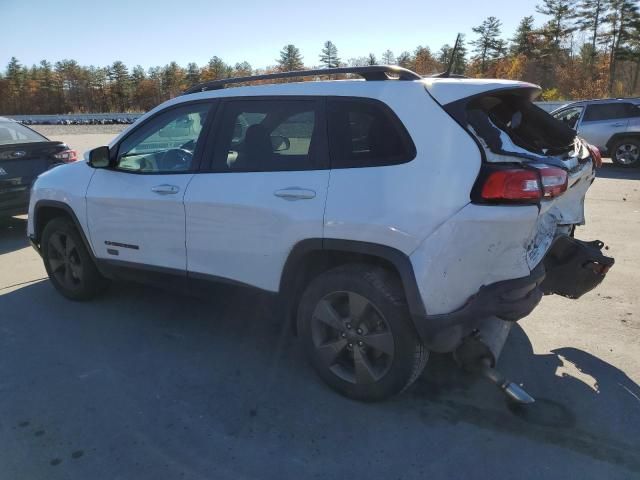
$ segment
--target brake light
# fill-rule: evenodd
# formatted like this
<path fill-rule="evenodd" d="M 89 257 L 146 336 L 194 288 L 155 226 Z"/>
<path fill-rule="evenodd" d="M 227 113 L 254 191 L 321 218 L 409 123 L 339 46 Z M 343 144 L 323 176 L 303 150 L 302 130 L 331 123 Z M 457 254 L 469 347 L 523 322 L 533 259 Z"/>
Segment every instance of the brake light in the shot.
<path fill-rule="evenodd" d="M 555 167 L 541 166 L 543 167 L 537 166 L 540 173 L 543 190 L 543 194 L 545 198 L 551 198 L 559 196 L 567 190 L 568 184 L 568 176 L 566 171 L 560 168 Z"/>
<path fill-rule="evenodd" d="M 566 171 L 560 168 L 543 165 L 533 165 L 532 168 L 520 168 L 516 167 L 510 168 L 486 167 L 479 180 L 479 195 L 482 201 L 488 201 L 494 203 L 536 203 L 545 198 L 555 198 L 567 190 L 568 178 Z"/>
<path fill-rule="evenodd" d="M 602 156 L 600 151 L 598 147 L 594 146 L 595 145 L 588 144 L 587 147 L 589 150 L 593 159 L 594 164 L 596 168 L 600 168 L 603 164 L 602 160 Z"/>
<path fill-rule="evenodd" d="M 542 198 L 543 193 L 539 175 L 536 171 L 532 170 L 516 168 L 491 171 L 486 178 L 482 186 L 480 195 L 483 200 L 490 201 L 523 201 L 528 202 L 533 201 L 537 201 Z"/>
<path fill-rule="evenodd" d="M 71 163 L 77 161 L 78 157 L 77 156 L 77 152 L 71 149 L 67 149 L 53 155 L 56 159 L 61 161 L 64 163 Z"/>

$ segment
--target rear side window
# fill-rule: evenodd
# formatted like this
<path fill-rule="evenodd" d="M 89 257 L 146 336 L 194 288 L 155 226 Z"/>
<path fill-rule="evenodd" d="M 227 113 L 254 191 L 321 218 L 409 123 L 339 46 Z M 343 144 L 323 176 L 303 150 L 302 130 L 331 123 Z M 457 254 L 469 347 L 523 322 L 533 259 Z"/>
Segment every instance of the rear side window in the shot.
<path fill-rule="evenodd" d="M 325 164 L 321 150 L 322 133 L 319 100 L 279 100 L 232 100 L 224 103 L 218 127 L 218 137 L 214 157 L 214 171 L 258 172 L 324 169 Z"/>
<path fill-rule="evenodd" d="M 583 121 L 585 122 L 596 121 L 603 121 L 615 119 L 628 118 L 638 115 L 638 108 L 634 105 L 630 103 L 623 103 L 617 102 L 615 103 L 596 104 L 588 105 L 587 107 Z"/>
<path fill-rule="evenodd" d="M 0 145 L 5 145 L 9 144 L 22 143 L 44 142 L 48 140 L 34 131 L 16 122 L 12 122 L 0 121 Z"/>
<path fill-rule="evenodd" d="M 415 147 L 408 133 L 396 115 L 387 106 L 380 102 L 367 99 L 339 99 L 333 98 L 328 101 L 328 127 L 331 155 L 331 168 L 351 168 L 380 166 L 400 164 L 408 162 L 415 158 L 416 152 Z"/>

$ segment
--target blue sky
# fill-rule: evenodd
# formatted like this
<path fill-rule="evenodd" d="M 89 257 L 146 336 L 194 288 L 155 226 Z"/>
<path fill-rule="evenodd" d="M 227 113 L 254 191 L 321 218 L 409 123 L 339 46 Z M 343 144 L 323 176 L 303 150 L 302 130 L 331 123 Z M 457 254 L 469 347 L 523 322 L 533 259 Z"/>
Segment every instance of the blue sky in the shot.
<path fill-rule="evenodd" d="M 2 21 L 2 47 L 0 51 L 0 68 L 4 69 L 10 57 L 15 56 L 24 64 L 30 65 L 44 58 L 53 62 L 65 58 L 72 58 L 85 65 L 106 65 L 120 59 L 129 66 L 139 64 L 145 67 L 165 64 L 173 60 L 182 65 L 192 61 L 202 65 L 215 54 L 232 64 L 246 59 L 254 68 L 273 65 L 283 44 L 293 43 L 300 48 L 306 65 L 317 64 L 322 43 L 329 39 L 337 45 L 340 57 L 344 60 L 374 52 L 378 57 L 389 47 L 396 55 L 404 50 L 412 50 L 418 45 L 428 45 L 435 52 L 445 43 L 454 43 L 456 32 L 466 33 L 469 41 L 473 36 L 471 29 L 491 14 L 502 20 L 504 38 L 510 38 L 521 17 L 535 13 L 536 0 L 487 0 L 481 3 L 458 0 L 423 1 L 403 0 L 386 1 L 376 0 L 363 1 L 325 0 L 321 2 L 283 0 L 264 2 L 245 0 L 221 2 L 213 0 L 146 0 L 108 0 L 101 2 L 94 0 L 0 0 L 0 17 Z"/>

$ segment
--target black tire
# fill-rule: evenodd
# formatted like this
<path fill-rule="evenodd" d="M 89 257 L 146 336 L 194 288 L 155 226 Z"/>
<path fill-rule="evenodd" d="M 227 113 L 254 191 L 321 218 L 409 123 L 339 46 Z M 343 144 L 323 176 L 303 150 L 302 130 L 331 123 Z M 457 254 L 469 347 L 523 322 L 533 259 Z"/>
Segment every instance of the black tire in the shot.
<path fill-rule="evenodd" d="M 42 234 L 41 249 L 45 267 L 48 275 L 55 288 L 64 296 L 72 300 L 87 300 L 92 298 L 103 291 L 107 284 L 106 280 L 98 271 L 93 260 L 75 226 L 68 218 L 57 217 L 47 223 Z"/>
<path fill-rule="evenodd" d="M 301 298 L 298 309 L 298 329 L 304 349 L 312 365 L 321 378 L 332 388 L 347 397 L 363 401 L 376 401 L 385 399 L 404 391 L 421 375 L 429 354 L 419 339 L 411 322 L 402 287 L 395 273 L 380 267 L 363 264 L 349 264 L 325 272 L 310 282 Z"/>
<path fill-rule="evenodd" d="M 618 140 L 613 143 L 611 150 L 611 159 L 616 165 L 627 168 L 640 167 L 640 139 L 638 138 L 627 137 Z"/>

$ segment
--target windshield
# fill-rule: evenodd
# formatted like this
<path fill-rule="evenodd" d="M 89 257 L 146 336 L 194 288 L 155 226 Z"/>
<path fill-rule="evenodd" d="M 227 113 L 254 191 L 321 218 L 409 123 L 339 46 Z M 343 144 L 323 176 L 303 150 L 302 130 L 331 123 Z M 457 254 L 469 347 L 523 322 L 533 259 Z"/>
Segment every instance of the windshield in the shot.
<path fill-rule="evenodd" d="M 47 141 L 46 138 L 32 130 L 16 122 L 4 121 L 0 121 L 0 145 L 16 144 L 21 143 L 30 143 Z"/>

